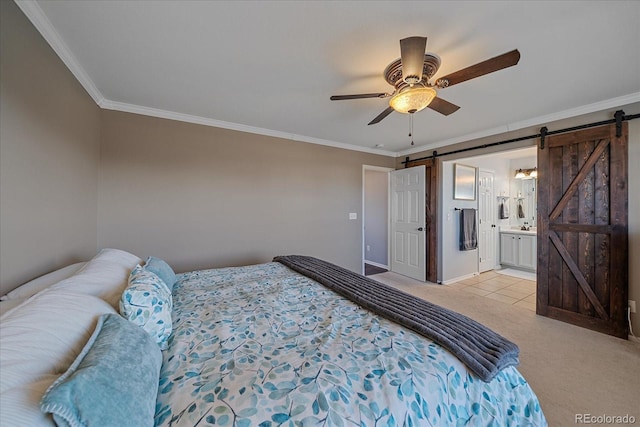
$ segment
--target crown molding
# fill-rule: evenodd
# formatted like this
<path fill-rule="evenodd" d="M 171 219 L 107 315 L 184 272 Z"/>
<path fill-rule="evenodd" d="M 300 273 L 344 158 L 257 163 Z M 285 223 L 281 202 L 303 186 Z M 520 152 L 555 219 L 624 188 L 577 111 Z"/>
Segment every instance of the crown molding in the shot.
<path fill-rule="evenodd" d="M 104 109 L 132 113 L 202 125 L 268 136 L 296 141 L 309 143 L 354 151 L 363 152 L 391 157 L 395 157 L 395 153 L 390 151 L 370 148 L 328 140 L 252 126 L 208 118 L 148 107 L 112 101 L 108 100 L 104 100 L 100 107 Z"/>
<path fill-rule="evenodd" d="M 32 23 L 79 82 L 99 107 L 105 100 L 105 98 L 95 85 L 86 72 L 69 49 L 35 0 L 14 0 L 17 5 Z"/>
<path fill-rule="evenodd" d="M 437 143 L 422 146 L 395 153 L 395 157 L 401 157 L 423 152 L 431 149 L 444 147 L 458 143 L 464 142 L 530 127 L 537 126 L 556 121 L 579 116 L 631 104 L 640 102 L 640 91 L 626 95 L 562 111 L 493 128 L 441 141 Z"/>
<path fill-rule="evenodd" d="M 100 108 L 133 113 L 203 125 L 216 127 L 269 136 L 309 143 L 391 157 L 395 157 L 395 153 L 390 151 L 371 148 L 278 131 L 191 115 L 108 100 L 102 94 L 67 46 L 44 13 L 36 0 L 14 0 L 18 6 L 44 38 Z"/>
<path fill-rule="evenodd" d="M 158 109 L 108 100 L 102 94 L 67 46 L 46 16 L 36 0 L 14 0 L 14 1 L 56 53 L 100 108 L 126 112 L 234 130 L 338 148 L 392 157 L 401 157 L 433 149 L 529 127 L 635 103 L 640 102 L 640 92 L 635 93 L 574 108 L 469 134 L 397 152 L 360 146 L 273 130 Z"/>
<path fill-rule="evenodd" d="M 640 91 L 626 95 L 601 101 L 554 113 L 518 122 L 507 126 L 509 131 L 535 126 L 542 125 L 556 121 L 593 113 L 623 106 L 635 103 L 640 102 Z"/>

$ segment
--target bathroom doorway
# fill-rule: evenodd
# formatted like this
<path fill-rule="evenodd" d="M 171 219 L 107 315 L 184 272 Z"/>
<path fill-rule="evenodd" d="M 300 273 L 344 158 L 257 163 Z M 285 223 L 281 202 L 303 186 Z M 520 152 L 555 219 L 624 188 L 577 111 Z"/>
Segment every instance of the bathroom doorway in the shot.
<path fill-rule="evenodd" d="M 536 183 L 537 153 L 535 145 L 530 147 L 510 150 L 491 154 L 469 157 L 443 162 L 442 211 L 443 224 L 440 230 L 442 245 L 441 269 L 442 273 L 441 282 L 447 284 L 473 277 L 485 272 L 509 273 L 512 269 L 516 275 L 520 273 L 535 281 L 536 201 Z M 458 247 L 459 208 L 478 208 L 478 251 L 460 251 Z M 476 168 L 477 196 L 476 201 L 461 201 L 453 198 L 453 164 L 463 164 Z M 517 236 L 512 239 L 513 245 L 505 250 L 506 237 Z M 525 173 L 524 178 L 516 175 L 521 169 Z M 512 233 L 504 238 L 503 233 Z M 518 243 L 522 243 L 522 250 L 518 247 Z M 524 226 L 529 230 L 520 230 Z"/>

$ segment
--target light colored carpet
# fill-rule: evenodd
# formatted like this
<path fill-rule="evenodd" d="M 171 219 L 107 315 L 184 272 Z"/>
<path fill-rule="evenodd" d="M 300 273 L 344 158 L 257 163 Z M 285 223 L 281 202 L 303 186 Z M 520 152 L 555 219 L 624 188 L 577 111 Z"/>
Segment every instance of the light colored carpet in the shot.
<path fill-rule="evenodd" d="M 509 276 L 533 281 L 537 280 L 536 274 L 532 272 L 523 271 L 509 268 L 505 268 L 507 269 L 494 270 L 496 273 Z"/>
<path fill-rule="evenodd" d="M 369 277 L 468 316 L 482 323 L 516 343 L 521 349 L 519 370 L 527 380 L 538 397 L 550 426 L 560 426 L 575 425 L 576 414 L 590 414 L 594 416 L 623 416 L 627 414 L 635 418 L 635 423 L 640 424 L 640 344 L 620 339 L 537 315 L 532 311 L 498 301 L 491 301 L 450 286 L 422 283 L 391 272 L 387 272 Z"/>

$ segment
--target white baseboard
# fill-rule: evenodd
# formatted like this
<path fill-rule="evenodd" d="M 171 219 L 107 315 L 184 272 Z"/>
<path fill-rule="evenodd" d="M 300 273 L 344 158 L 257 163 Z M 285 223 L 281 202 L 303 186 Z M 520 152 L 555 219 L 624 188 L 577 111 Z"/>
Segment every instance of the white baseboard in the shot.
<path fill-rule="evenodd" d="M 442 284 L 447 285 L 463 280 L 479 275 L 480 274 L 476 272 L 476 273 L 469 274 L 464 276 L 460 276 L 455 278 L 439 282 Z"/>
<path fill-rule="evenodd" d="M 364 262 L 364 263 L 381 268 L 389 270 L 389 267 L 386 265 L 385 265 L 371 261 L 365 259 Z"/>

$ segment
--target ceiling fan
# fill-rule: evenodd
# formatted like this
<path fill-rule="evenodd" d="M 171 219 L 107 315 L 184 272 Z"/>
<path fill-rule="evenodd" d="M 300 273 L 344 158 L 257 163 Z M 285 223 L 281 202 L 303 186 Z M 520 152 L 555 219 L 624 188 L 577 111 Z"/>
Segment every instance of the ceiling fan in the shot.
<path fill-rule="evenodd" d="M 519 50 L 514 50 L 476 64 L 439 78 L 433 83 L 428 82 L 438 70 L 441 62 L 437 55 L 425 53 L 427 37 L 414 36 L 400 40 L 401 57 L 388 65 L 383 74 L 387 82 L 395 88 L 391 94 L 387 92 L 346 95 L 335 95 L 330 97 L 332 101 L 371 98 L 390 98 L 388 107 L 367 125 L 377 124 L 394 111 L 412 114 L 427 107 L 444 115 L 449 115 L 461 108 L 437 96 L 436 88 L 441 89 L 506 68 L 516 65 L 520 58 Z"/>

